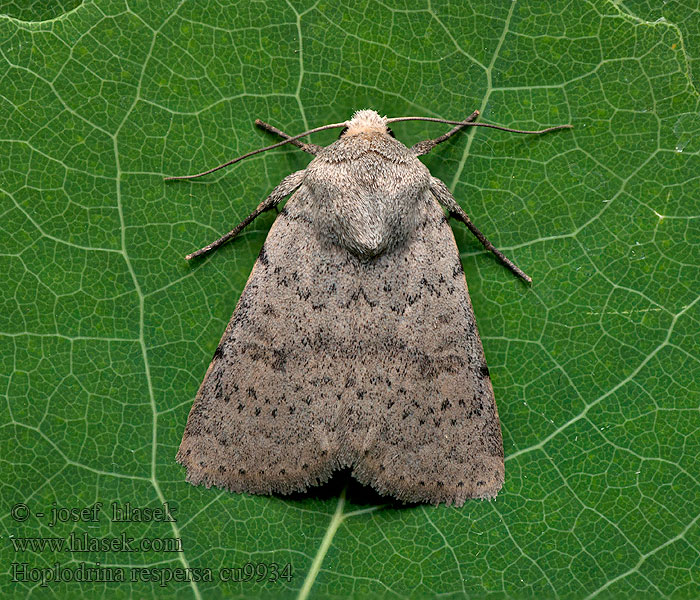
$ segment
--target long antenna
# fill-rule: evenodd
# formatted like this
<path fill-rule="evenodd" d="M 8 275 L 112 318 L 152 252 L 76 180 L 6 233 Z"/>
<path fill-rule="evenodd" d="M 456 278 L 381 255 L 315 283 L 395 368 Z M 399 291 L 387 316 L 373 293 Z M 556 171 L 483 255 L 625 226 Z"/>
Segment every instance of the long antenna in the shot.
<path fill-rule="evenodd" d="M 570 129 L 574 127 L 571 124 L 559 125 L 536 131 L 514 129 L 486 123 L 480 123 L 446 120 L 437 118 L 425 117 L 399 117 L 387 119 L 387 123 L 415 120 L 435 122 L 454 125 L 461 125 L 467 127 L 484 127 L 496 129 L 514 133 L 525 134 L 542 134 L 562 129 Z"/>
<path fill-rule="evenodd" d="M 166 181 L 195 179 L 209 174 L 215 172 L 251 156 L 294 142 L 300 138 L 314 133 L 329 129 L 346 127 L 348 122 L 341 122 L 317 127 L 272 145 L 262 148 L 254 150 L 215 167 L 196 174 L 179 176 L 171 176 L 163 178 Z M 540 130 L 534 131 L 513 129 L 492 124 L 457 121 L 428 117 L 398 117 L 386 119 L 386 123 L 393 123 L 403 121 L 427 121 L 455 125 L 459 125 L 463 127 L 483 127 L 496 129 L 514 133 L 525 134 L 542 134 L 563 129 L 570 129 L 574 126 L 569 124 L 555 126 Z"/>
<path fill-rule="evenodd" d="M 292 137 L 272 145 L 252 151 L 233 159 L 218 166 L 197 174 L 190 175 L 165 177 L 164 181 L 195 179 L 214 172 L 236 163 L 246 158 L 281 146 L 295 141 L 300 138 L 310 134 L 329 129 L 334 128 L 346 127 L 347 123 L 343 122 L 318 127 Z"/>

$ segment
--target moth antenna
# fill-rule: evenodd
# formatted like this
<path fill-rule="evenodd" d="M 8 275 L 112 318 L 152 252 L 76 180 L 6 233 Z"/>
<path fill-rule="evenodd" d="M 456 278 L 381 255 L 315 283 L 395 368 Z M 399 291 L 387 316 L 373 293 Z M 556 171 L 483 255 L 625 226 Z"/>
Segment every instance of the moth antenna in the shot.
<path fill-rule="evenodd" d="M 229 166 L 249 157 L 281 146 L 295 141 L 304 136 L 321 131 L 333 128 L 345 127 L 348 124 L 344 122 L 321 126 L 291 137 L 275 144 L 259 149 L 247 153 L 208 170 L 196 174 L 179 176 L 173 176 L 165 177 L 163 181 L 180 180 L 195 179 L 214 172 Z"/>
<path fill-rule="evenodd" d="M 413 120 L 435 122 L 454 125 L 461 125 L 467 127 L 484 127 L 496 129 L 519 134 L 543 134 L 562 129 L 572 129 L 574 125 L 568 124 L 555 126 L 535 131 L 514 129 L 493 124 L 456 121 L 427 117 L 399 117 L 387 119 L 387 123 Z"/>

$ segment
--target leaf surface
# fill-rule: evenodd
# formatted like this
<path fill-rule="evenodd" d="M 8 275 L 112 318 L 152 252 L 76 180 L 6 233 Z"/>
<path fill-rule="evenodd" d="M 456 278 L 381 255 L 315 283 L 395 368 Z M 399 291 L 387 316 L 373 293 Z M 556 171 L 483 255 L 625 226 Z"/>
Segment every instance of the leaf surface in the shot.
<path fill-rule="evenodd" d="M 202 2 L 66 2 L 0 4 L 0 184 L 0 267 L 6 276 L 0 294 L 0 385 L 5 395 L 0 422 L 0 551 L 6 571 L 0 586 L 5 595 L 190 598 L 255 597 L 694 598 L 700 588 L 700 187 L 700 120 L 698 116 L 699 12 L 679 2 L 492 2 L 468 7 L 464 3 Z M 354 110 L 370 107 L 390 116 L 418 115 L 460 119 L 479 108 L 482 121 L 526 129 L 571 122 L 576 129 L 536 138 L 476 128 L 435 149 L 424 161 L 450 188 L 481 230 L 535 279 L 528 288 L 503 268 L 458 224 L 454 225 L 499 406 L 506 454 L 506 483 L 496 502 L 468 502 L 463 508 L 397 507 L 341 477 L 319 491 L 289 498 L 236 495 L 189 486 L 174 458 L 193 398 L 275 215 L 262 216 L 235 241 L 196 265 L 182 257 L 226 232 L 252 210 L 286 174 L 304 167 L 310 158 L 293 148 L 269 152 L 194 183 L 164 184 L 163 176 L 198 171 L 273 141 L 252 126 L 259 117 L 291 133 L 348 118 Z M 26 545 L 26 538 L 67 540 L 71 534 L 96 538 L 181 539 L 181 552 L 104 548 L 85 552 Z M 156 509 L 167 502 L 176 521 L 113 522 L 111 503 Z M 81 566 L 103 568 L 102 579 L 123 569 L 125 583 L 55 581 L 54 566 L 75 571 Z M 401 123 L 393 129 L 407 145 L 444 132 L 440 125 Z M 272 582 L 272 564 L 292 566 L 292 576 Z M 77 510 L 99 502 L 103 505 L 95 521 Z M 327 145 L 338 132 L 323 132 L 311 141 Z M 259 565 L 251 582 L 246 564 Z"/>

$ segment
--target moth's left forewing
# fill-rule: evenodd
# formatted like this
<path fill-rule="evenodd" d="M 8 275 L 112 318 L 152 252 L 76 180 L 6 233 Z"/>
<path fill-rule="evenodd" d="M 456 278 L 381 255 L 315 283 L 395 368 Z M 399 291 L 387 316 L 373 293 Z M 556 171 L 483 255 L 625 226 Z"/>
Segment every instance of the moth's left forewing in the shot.
<path fill-rule="evenodd" d="M 405 244 L 367 264 L 361 277 L 364 302 L 355 334 L 365 349 L 358 365 L 355 398 L 347 397 L 347 440 L 355 455 L 353 475 L 379 491 L 405 501 L 455 504 L 460 505 L 468 498 L 493 498 L 504 482 L 503 444 L 496 403 L 457 247 L 450 227 L 439 205 L 427 189 L 422 198 L 417 226 Z"/>

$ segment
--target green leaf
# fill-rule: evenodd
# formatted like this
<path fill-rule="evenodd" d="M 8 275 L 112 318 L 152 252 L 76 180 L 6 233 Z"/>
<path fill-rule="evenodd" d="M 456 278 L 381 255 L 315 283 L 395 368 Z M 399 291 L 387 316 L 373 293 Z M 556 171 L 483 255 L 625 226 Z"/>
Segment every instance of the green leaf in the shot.
<path fill-rule="evenodd" d="M 10 2 L 0 5 L 0 126 L 0 268 L 5 275 L 0 297 L 0 384 L 4 393 L 0 454 L 3 596 L 186 598 L 259 597 L 694 598 L 700 588 L 700 196 L 699 15 L 689 2 L 501 2 L 467 5 L 461 2 L 378 3 L 296 2 Z M 294 148 L 272 151 L 194 183 L 164 184 L 163 176 L 195 172 L 271 142 L 252 122 L 259 117 L 291 133 L 346 118 L 366 106 L 391 116 L 420 115 L 459 119 L 479 108 L 485 121 L 523 129 L 572 122 L 576 129 L 530 138 L 480 128 L 458 136 L 423 159 L 434 174 L 446 181 L 479 228 L 535 279 L 528 288 L 495 261 L 459 224 L 454 224 L 499 406 L 506 452 L 506 484 L 495 502 L 470 501 L 462 508 L 396 507 L 341 477 L 321 490 L 294 497 L 253 497 L 189 486 L 174 458 L 193 398 L 275 215 L 262 216 L 240 238 L 196 265 L 182 257 L 224 233 L 251 211 L 283 177 L 310 160 Z M 70 535 L 121 540 L 182 540 L 182 552 L 127 552 L 114 546 L 83 552 L 34 547 L 25 538 L 66 540 Z M 111 522 L 111 503 L 155 509 L 166 501 L 176 522 Z M 407 122 L 394 127 L 398 138 L 409 144 L 444 132 L 443 126 Z M 243 581 L 245 564 L 269 566 L 264 582 Z M 272 563 L 292 568 L 291 578 L 271 582 Z M 124 575 L 125 583 L 98 582 L 87 569 L 100 563 L 97 580 Z M 338 132 L 323 132 L 312 141 L 328 144 Z M 201 579 L 183 582 L 186 567 Z M 53 511 L 66 520 L 51 525 Z"/>

